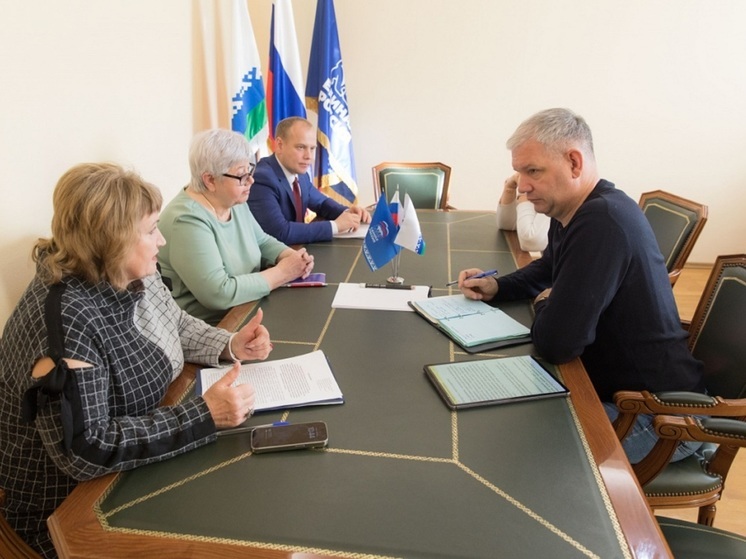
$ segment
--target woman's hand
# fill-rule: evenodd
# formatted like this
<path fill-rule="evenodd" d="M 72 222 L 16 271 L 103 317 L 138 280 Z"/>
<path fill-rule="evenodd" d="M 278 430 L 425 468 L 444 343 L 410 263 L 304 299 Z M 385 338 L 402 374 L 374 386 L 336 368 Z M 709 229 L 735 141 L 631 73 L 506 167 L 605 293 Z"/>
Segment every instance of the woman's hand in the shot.
<path fill-rule="evenodd" d="M 240 373 L 240 362 L 236 361 L 228 372 L 214 384 L 210 388 L 203 396 L 216 427 L 220 429 L 235 427 L 241 424 L 253 413 L 255 401 L 255 389 L 249 384 L 243 384 L 232 386 Z"/>
<path fill-rule="evenodd" d="M 261 324 L 263 317 L 263 312 L 260 307 L 253 318 L 231 338 L 230 342 L 232 354 L 240 360 L 262 360 L 266 359 L 273 348 L 268 330 Z"/>
<path fill-rule="evenodd" d="M 314 257 L 307 252 L 305 248 L 296 250 L 290 249 L 283 252 L 280 256 L 275 267 L 282 272 L 284 277 L 283 284 L 300 277 L 305 279 L 311 272 L 314 265 Z"/>

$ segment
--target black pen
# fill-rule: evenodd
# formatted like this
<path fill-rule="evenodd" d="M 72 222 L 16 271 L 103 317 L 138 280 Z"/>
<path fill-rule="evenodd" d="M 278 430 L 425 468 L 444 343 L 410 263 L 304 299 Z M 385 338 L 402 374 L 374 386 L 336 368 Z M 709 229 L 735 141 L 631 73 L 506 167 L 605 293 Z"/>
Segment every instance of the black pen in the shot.
<path fill-rule="evenodd" d="M 401 284 L 377 284 L 365 283 L 364 286 L 366 288 L 375 288 L 392 289 L 396 289 L 411 290 L 415 287 L 411 285 Z"/>

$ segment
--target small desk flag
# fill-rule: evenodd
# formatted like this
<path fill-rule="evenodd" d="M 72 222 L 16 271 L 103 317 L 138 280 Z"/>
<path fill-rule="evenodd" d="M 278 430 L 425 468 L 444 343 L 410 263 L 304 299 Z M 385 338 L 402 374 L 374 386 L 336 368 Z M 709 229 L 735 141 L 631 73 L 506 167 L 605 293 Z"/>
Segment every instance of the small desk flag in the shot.
<path fill-rule="evenodd" d="M 394 242 L 397 230 L 396 226 L 393 221 L 385 196 L 380 196 L 367 233 L 363 243 L 363 254 L 371 270 L 375 271 L 387 264 L 399 253 L 400 249 Z"/>
<path fill-rule="evenodd" d="M 400 221 L 399 216 L 399 211 L 400 206 L 399 195 L 398 189 L 397 189 L 389 202 L 389 210 L 391 214 L 394 224 L 398 230 L 399 225 Z M 382 193 L 383 196 L 386 193 Z"/>
<path fill-rule="evenodd" d="M 422 236 L 421 230 L 415 208 L 408 194 L 405 195 L 403 210 L 400 214 L 399 229 L 394 242 L 398 245 L 421 255 L 425 252 L 425 242 Z"/>
<path fill-rule="evenodd" d="M 306 106 L 318 114 L 317 148 L 315 172 L 316 186 L 328 196 L 347 206 L 356 202 L 358 193 L 345 79 L 333 0 L 317 0 L 317 7 L 310 56 L 306 89 Z"/>
<path fill-rule="evenodd" d="M 269 63 L 268 74 L 268 90 L 267 107 L 269 119 L 269 128 L 270 138 L 274 140 L 275 129 L 278 123 L 285 118 L 293 116 L 306 117 L 306 111 L 303 102 L 303 81 L 292 9 L 291 0 L 275 0 L 272 8 Z"/>

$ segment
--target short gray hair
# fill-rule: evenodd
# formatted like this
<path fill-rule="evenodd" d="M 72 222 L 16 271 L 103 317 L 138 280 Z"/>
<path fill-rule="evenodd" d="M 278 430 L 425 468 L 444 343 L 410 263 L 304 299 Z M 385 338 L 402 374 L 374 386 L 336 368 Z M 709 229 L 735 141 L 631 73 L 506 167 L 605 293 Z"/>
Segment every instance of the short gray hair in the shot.
<path fill-rule="evenodd" d="M 239 133 L 223 129 L 212 129 L 197 133 L 192 140 L 189 153 L 189 161 L 191 176 L 190 185 L 196 192 L 204 192 L 206 188 L 201 175 L 206 172 L 215 177 L 219 177 L 234 165 L 247 161 L 251 162 L 254 158 L 250 145 L 246 138 Z"/>
<path fill-rule="evenodd" d="M 555 108 L 542 111 L 530 117 L 520 124 L 516 130 L 506 143 L 507 147 L 511 151 L 528 141 L 533 140 L 541 144 L 550 151 L 561 153 L 572 144 L 579 144 L 581 148 L 587 155 L 594 156 L 594 151 L 591 130 L 583 118 L 568 109 L 562 108 Z"/>

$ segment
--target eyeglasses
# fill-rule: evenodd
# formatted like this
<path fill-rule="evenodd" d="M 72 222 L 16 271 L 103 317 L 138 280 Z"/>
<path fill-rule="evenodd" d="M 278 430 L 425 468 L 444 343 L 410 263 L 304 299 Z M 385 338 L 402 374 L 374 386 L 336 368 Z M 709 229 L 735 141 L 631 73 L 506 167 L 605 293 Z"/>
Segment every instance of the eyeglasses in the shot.
<path fill-rule="evenodd" d="M 253 163 L 249 163 L 249 169 L 247 173 L 242 175 L 235 175 L 227 173 L 223 173 L 222 176 L 235 179 L 239 181 L 239 183 L 243 186 L 247 184 L 249 178 L 253 175 L 256 165 Z"/>

